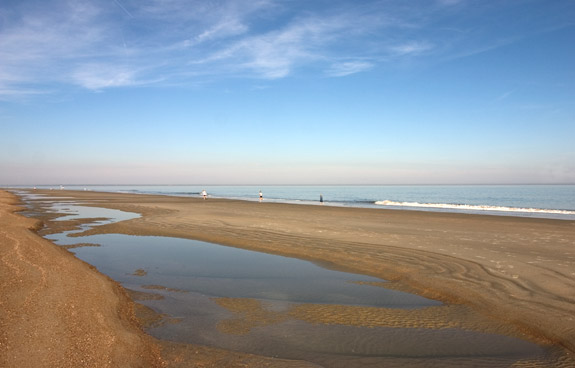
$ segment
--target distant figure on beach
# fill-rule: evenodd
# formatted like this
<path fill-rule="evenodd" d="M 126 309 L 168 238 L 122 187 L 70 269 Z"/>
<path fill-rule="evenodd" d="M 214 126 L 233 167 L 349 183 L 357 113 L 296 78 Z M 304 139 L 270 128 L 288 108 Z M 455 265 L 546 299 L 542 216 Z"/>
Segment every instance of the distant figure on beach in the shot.
<path fill-rule="evenodd" d="M 324 195 L 320 194 L 320 204 L 324 205 L 323 204 L 324 200 L 323 202 L 323 196 Z"/>
<path fill-rule="evenodd" d="M 260 202 L 263 201 L 263 195 L 261 189 L 259 192 L 259 200 Z"/>
<path fill-rule="evenodd" d="M 207 198 L 207 194 L 206 190 L 203 190 L 201 194 L 202 194 L 204 200 L 208 199 Z"/>

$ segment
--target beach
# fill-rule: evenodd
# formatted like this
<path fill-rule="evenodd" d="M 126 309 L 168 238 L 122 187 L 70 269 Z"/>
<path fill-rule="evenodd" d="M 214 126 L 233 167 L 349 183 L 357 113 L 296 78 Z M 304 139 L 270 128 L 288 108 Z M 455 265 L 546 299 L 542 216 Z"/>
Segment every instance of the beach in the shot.
<path fill-rule="evenodd" d="M 455 305 L 461 305 L 492 321 L 492 328 L 504 333 L 523 337 L 538 343 L 558 346 L 565 350 L 564 362 L 572 362 L 575 346 L 575 221 L 464 214 L 303 205 L 134 194 L 37 190 L 35 194 L 66 198 L 86 206 L 95 206 L 142 214 L 140 218 L 94 227 L 82 235 L 109 233 L 181 237 L 314 261 L 325 267 L 379 277 L 390 281 L 386 287 L 414 293 Z M 2 321 L 2 359 L 13 359 L 4 366 L 21 366 L 40 357 L 25 353 L 23 346 L 38 345 L 37 354 L 50 356 L 61 366 L 79 366 L 72 363 L 85 356 L 95 359 L 93 366 L 117 366 L 118 359 L 134 359 L 120 366 L 173 366 L 194 356 L 206 366 L 234 366 L 247 359 L 251 362 L 248 366 L 266 366 L 271 363 L 264 358 L 199 347 L 167 345 L 144 334 L 136 321 L 133 303 L 120 286 L 70 254 L 36 235 L 34 231 L 41 231 L 39 222 L 12 213 L 16 208 L 16 197 L 1 191 L 3 264 L 2 291 L 4 295 Z M 221 299 L 230 309 L 258 309 L 249 303 L 233 303 Z M 326 313 L 309 310 L 301 312 L 312 319 L 326 318 Z M 94 352 L 94 341 L 110 341 L 105 351 Z M 447 317 L 439 314 L 426 323 L 440 325 Z M 273 366 L 291 366 L 296 363 L 275 361 Z M 63 331 L 53 332 L 54 326 L 62 326 Z M 90 281 L 78 282 L 83 277 L 90 277 Z M 34 334 L 46 336 L 39 339 Z"/>
<path fill-rule="evenodd" d="M 12 212 L 18 209 L 16 197 L 0 190 L 0 243 L 2 256 L 0 270 L 0 290 L 2 297 L 0 304 L 0 367 L 161 367 L 162 363 L 159 354 L 159 347 L 154 344 L 151 338 L 143 333 L 135 318 L 133 304 L 124 290 L 115 282 L 76 258 L 70 253 L 35 234 L 41 223 L 37 220 L 25 218 Z"/>

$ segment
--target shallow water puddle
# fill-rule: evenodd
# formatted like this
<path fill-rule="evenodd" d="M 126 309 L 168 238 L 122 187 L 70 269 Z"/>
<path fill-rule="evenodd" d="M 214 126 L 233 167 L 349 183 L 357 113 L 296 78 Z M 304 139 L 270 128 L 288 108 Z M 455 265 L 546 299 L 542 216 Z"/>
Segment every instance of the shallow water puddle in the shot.
<path fill-rule="evenodd" d="M 396 364 L 469 367 L 483 365 L 493 367 L 547 361 L 553 352 L 534 344 L 518 339 L 491 333 L 471 331 L 479 324 L 457 320 L 468 313 L 457 306 L 445 306 L 438 302 L 415 295 L 384 288 L 385 281 L 377 278 L 325 269 L 311 262 L 186 239 L 112 234 L 75 237 L 66 236 L 77 231 L 47 236 L 60 245 L 95 243 L 101 247 L 83 247 L 72 249 L 77 256 L 132 290 L 160 295 L 161 299 L 139 301 L 160 313 L 170 316 L 165 323 L 149 328 L 148 332 L 157 338 L 204 345 L 280 358 L 306 360 L 328 367 L 386 366 Z M 134 214 L 120 214 L 116 211 L 68 204 L 52 207 L 75 218 L 133 218 Z"/>
<path fill-rule="evenodd" d="M 85 247 L 73 250 L 78 257 L 96 266 L 102 271 L 114 278 L 126 283 L 146 283 L 203 294 L 212 297 L 250 298 L 301 303 L 321 303 L 409 308 L 437 305 L 441 303 L 415 295 L 374 286 L 357 284 L 363 282 L 382 282 L 382 280 L 372 277 L 328 270 L 306 261 L 191 240 L 175 238 L 106 234 L 83 237 L 69 238 L 71 244 L 79 241 L 100 244 L 99 248 Z M 146 272 L 145 278 L 129 274 L 140 268 Z"/>
<path fill-rule="evenodd" d="M 139 214 L 117 210 L 104 208 L 84 206 L 68 203 L 56 203 L 48 206 L 48 210 L 65 215 L 54 219 L 51 221 L 60 222 L 75 220 L 89 219 L 92 220 L 86 223 L 79 224 L 77 229 L 70 230 L 58 233 L 47 235 L 46 238 L 59 245 L 71 245 L 79 243 L 73 239 L 79 238 L 70 238 L 69 235 L 83 232 L 93 227 L 141 217 Z"/>
<path fill-rule="evenodd" d="M 137 218 L 141 216 L 136 213 L 127 212 L 118 210 L 96 207 L 82 206 L 74 204 L 62 203 L 57 203 L 52 205 L 52 210 L 59 213 L 66 214 L 66 216 L 60 217 L 53 221 L 64 221 L 89 218 L 104 218 L 107 220 L 99 221 L 99 224 L 112 223 Z"/>

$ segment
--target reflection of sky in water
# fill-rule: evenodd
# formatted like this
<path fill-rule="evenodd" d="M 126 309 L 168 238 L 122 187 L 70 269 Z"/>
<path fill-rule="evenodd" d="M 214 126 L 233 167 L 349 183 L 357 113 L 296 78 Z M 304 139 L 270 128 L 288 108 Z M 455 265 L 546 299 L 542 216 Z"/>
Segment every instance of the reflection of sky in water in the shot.
<path fill-rule="evenodd" d="M 53 205 L 51 209 L 56 212 L 68 214 L 65 216 L 55 219 L 55 221 L 63 221 L 74 220 L 82 218 L 105 218 L 109 219 L 104 223 L 110 223 L 133 219 L 140 217 L 140 214 L 105 208 L 82 206 L 73 204 L 59 203 Z"/>
<path fill-rule="evenodd" d="M 83 206 L 65 203 L 57 203 L 50 206 L 50 210 L 67 215 L 55 219 L 52 221 L 66 221 L 84 219 L 99 219 L 81 225 L 76 229 L 46 236 L 46 238 L 51 240 L 58 245 L 69 245 L 79 243 L 75 238 L 68 237 L 68 235 L 82 232 L 96 226 L 108 224 L 121 221 L 128 220 L 140 217 L 140 214 L 105 208 Z"/>
<path fill-rule="evenodd" d="M 148 272 L 144 282 L 173 288 L 196 292 L 210 296 L 256 298 L 301 302 L 328 303 L 380 306 L 413 307 L 436 305 L 441 303 L 415 295 L 373 286 L 355 284 L 350 281 L 384 281 L 377 278 L 329 270 L 320 267 L 310 262 L 297 259 L 262 253 L 186 239 L 158 237 L 144 237 L 110 234 L 73 238 L 75 242 L 97 243 L 103 245 L 97 248 L 87 247 L 73 249 L 78 257 L 98 267 L 101 271 L 122 282 L 136 280 L 125 275 L 137 269 L 143 269 Z"/>

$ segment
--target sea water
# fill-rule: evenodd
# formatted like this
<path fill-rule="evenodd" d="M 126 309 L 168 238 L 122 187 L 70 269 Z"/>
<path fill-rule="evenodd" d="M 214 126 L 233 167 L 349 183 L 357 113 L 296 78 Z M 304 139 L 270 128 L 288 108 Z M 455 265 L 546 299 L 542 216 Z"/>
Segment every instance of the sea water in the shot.
<path fill-rule="evenodd" d="M 304 204 L 320 204 L 320 195 L 324 205 L 448 212 L 551 218 L 569 220 L 575 220 L 575 185 L 426 185 L 404 186 L 397 185 L 343 186 L 236 186 L 214 185 L 109 185 L 105 186 L 64 186 L 65 189 L 148 194 L 200 197 L 202 190 L 206 190 L 209 198 L 222 198 L 255 201 L 259 200 L 259 191 L 263 193 L 264 201 L 269 202 Z M 40 186 L 44 190 L 50 186 Z"/>

